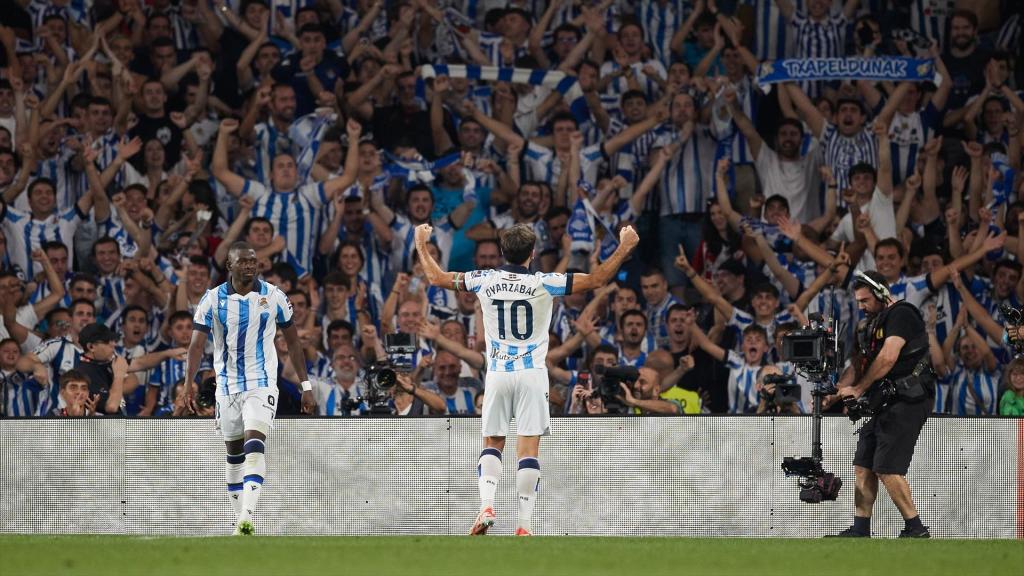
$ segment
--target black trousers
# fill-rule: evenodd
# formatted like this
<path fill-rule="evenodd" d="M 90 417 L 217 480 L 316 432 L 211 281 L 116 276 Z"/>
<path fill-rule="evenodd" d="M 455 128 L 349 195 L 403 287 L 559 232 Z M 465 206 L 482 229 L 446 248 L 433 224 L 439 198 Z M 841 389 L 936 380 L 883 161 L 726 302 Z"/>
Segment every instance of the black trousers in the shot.
<path fill-rule="evenodd" d="M 856 466 L 867 468 L 878 474 L 890 474 L 905 475 L 909 468 L 920 432 L 928 418 L 934 405 L 934 394 L 927 396 L 924 400 L 912 403 L 899 401 L 882 409 L 880 413 L 872 417 L 861 429 L 853 463 Z"/>

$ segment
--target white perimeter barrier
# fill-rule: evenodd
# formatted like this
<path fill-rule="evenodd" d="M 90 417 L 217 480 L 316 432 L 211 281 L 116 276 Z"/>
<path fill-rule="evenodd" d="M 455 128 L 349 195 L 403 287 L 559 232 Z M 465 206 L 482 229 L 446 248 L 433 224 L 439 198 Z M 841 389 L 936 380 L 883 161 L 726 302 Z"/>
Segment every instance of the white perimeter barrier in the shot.
<path fill-rule="evenodd" d="M 785 455 L 809 456 L 810 417 L 712 417 L 553 418 L 553 436 L 541 442 L 541 492 L 534 516 L 534 531 L 541 535 L 650 535 L 669 536 L 816 537 L 848 527 L 852 518 L 854 427 L 846 418 L 825 418 L 823 425 L 826 467 L 845 481 L 838 501 L 813 505 L 800 502 L 795 480 L 784 476 L 779 466 Z M 232 520 L 224 482 L 224 447 L 210 420 L 108 420 L 0 420 L 0 533 L 94 533 L 186 535 L 228 535 Z M 478 418 L 279 419 L 267 447 L 268 474 L 256 519 L 259 534 L 466 534 L 478 508 L 476 465 L 481 446 Z M 935 538 L 1024 538 L 1024 419 L 932 418 L 923 430 L 909 476 L 921 517 Z M 509 438 L 497 503 L 498 522 L 492 533 L 511 533 L 516 509 L 514 440 Z M 904 524 L 883 489 L 876 504 L 873 531 L 880 536 L 895 536 Z"/>

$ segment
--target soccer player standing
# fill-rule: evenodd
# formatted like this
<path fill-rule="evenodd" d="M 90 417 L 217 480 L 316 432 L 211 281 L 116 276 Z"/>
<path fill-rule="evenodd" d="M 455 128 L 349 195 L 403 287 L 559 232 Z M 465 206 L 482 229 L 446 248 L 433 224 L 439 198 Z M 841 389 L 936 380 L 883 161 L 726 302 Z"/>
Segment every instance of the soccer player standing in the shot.
<path fill-rule="evenodd" d="M 218 426 L 226 443 L 226 482 L 236 521 L 235 535 L 250 535 L 254 533 L 252 517 L 258 501 L 265 475 L 265 442 L 272 428 L 278 399 L 277 378 L 278 361 L 274 341 L 277 328 L 282 329 L 288 343 L 290 360 L 301 381 L 303 413 L 314 414 L 316 407 L 297 330 L 292 323 L 292 307 L 286 295 L 278 288 L 257 278 L 257 260 L 255 250 L 246 242 L 236 242 L 229 250 L 226 266 L 229 277 L 228 281 L 206 292 L 198 305 L 194 318 L 192 339 L 188 349 L 186 382 L 194 382 L 208 337 L 212 335 L 214 343 L 214 367 L 216 374 L 216 414 Z M 184 386 L 185 404 L 194 412 L 191 386 Z"/>
<path fill-rule="evenodd" d="M 482 417 L 483 450 L 478 462 L 478 485 L 482 504 L 470 533 L 482 536 L 495 523 L 494 500 L 502 470 L 501 458 L 511 418 L 516 417 L 518 466 L 516 478 L 519 506 L 516 535 L 532 535 L 531 520 L 540 482 L 539 437 L 550 434 L 548 398 L 549 381 L 545 362 L 553 297 L 591 290 L 608 284 L 640 239 L 629 225 L 621 230 L 619 245 L 612 255 L 589 274 L 530 273 L 529 268 L 534 255 L 536 236 L 530 225 L 516 224 L 501 234 L 500 245 L 507 264 L 496 270 L 478 270 L 467 273 L 443 271 L 425 247 L 433 231 L 429 224 L 420 224 L 415 231 L 415 243 L 423 269 L 430 283 L 443 288 L 476 293 L 482 305 L 487 346 L 487 369 Z"/>

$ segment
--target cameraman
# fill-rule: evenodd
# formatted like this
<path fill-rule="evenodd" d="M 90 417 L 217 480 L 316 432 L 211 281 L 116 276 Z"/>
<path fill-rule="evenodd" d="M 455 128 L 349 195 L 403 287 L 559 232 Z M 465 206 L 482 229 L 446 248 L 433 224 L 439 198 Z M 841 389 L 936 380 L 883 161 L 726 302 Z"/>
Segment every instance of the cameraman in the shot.
<path fill-rule="evenodd" d="M 619 398 L 626 406 L 632 408 L 630 412 L 636 415 L 665 414 L 682 414 L 682 407 L 678 402 L 659 398 L 660 386 L 660 379 L 657 371 L 648 367 L 640 367 L 639 376 L 636 381 L 632 384 L 632 388 L 624 382 L 619 382 L 624 394 Z"/>
<path fill-rule="evenodd" d="M 765 383 L 765 377 L 770 376 L 781 376 L 785 374 L 780 367 L 770 364 L 762 367 L 757 374 L 756 386 L 759 394 L 759 402 L 756 413 L 773 415 L 782 414 L 801 414 L 800 406 L 795 402 L 789 402 L 781 404 L 776 401 L 776 395 L 777 385 L 773 383 Z"/>
<path fill-rule="evenodd" d="M 867 315 L 866 331 L 858 335 L 862 361 L 859 370 L 848 369 L 839 380 L 838 397 L 856 399 L 866 394 L 874 415 L 861 429 L 853 463 L 856 471 L 855 516 L 853 526 L 836 535 L 842 537 L 870 537 L 870 521 L 880 479 L 905 520 L 905 527 L 900 538 L 930 538 L 928 528 L 923 525 L 917 512 L 906 477 L 918 437 L 934 403 L 935 379 L 930 367 L 928 338 L 920 312 L 911 304 L 893 299 L 883 275 L 876 271 L 857 274 L 854 281 L 854 293 L 859 309 Z"/>

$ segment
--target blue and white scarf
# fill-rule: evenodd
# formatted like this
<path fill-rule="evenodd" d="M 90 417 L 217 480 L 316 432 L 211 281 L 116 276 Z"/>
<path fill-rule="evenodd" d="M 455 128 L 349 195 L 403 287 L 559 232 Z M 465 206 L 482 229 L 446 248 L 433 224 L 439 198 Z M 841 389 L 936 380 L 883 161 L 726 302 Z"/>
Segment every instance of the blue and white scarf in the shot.
<path fill-rule="evenodd" d="M 814 58 L 767 61 L 759 65 L 757 73 L 757 83 L 766 93 L 770 84 L 794 81 L 839 80 L 850 79 L 926 82 L 941 83 L 941 76 L 936 72 L 933 59 L 920 59 L 900 57 L 889 58 Z"/>
<path fill-rule="evenodd" d="M 557 91 L 565 98 L 574 117 L 582 124 L 590 118 L 589 109 L 582 91 L 576 78 L 560 71 L 552 70 L 470 65 L 425 65 L 420 68 L 420 77 L 426 79 L 442 76 L 474 80 L 499 81 L 536 86 L 544 86 Z"/>

